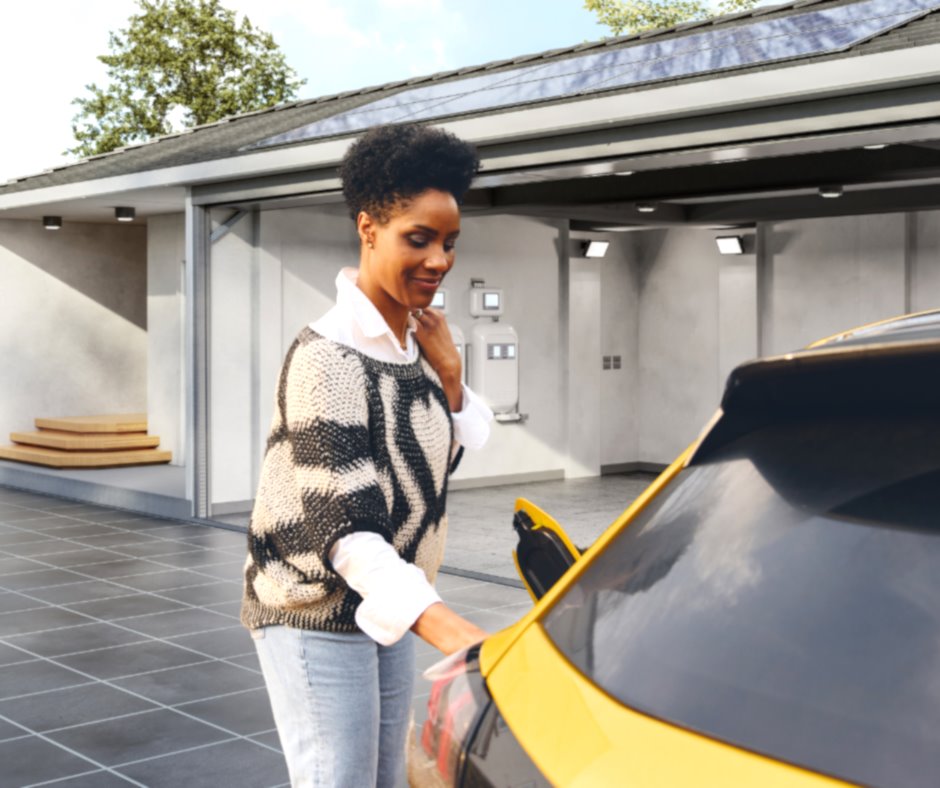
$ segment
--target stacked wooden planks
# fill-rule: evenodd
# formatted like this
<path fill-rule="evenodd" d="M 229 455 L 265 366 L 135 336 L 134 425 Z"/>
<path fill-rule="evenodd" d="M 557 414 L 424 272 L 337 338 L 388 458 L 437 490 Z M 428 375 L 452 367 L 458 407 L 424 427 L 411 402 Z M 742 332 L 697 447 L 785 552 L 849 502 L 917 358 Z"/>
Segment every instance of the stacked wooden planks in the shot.
<path fill-rule="evenodd" d="M 110 415 L 35 419 L 36 432 L 13 432 L 10 437 L 15 445 L 0 447 L 0 459 L 9 460 L 58 468 L 96 468 L 168 463 L 172 458 L 172 452 L 159 450 L 160 437 L 148 435 L 146 414 L 120 414 Z"/>

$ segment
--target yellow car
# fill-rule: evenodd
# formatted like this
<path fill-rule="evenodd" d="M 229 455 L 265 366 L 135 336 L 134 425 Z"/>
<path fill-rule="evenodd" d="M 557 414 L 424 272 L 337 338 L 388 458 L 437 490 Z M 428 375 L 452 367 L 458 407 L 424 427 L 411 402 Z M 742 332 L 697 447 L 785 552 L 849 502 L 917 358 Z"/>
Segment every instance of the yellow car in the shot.
<path fill-rule="evenodd" d="M 547 514 L 523 500 L 516 507 L 520 571 L 538 602 L 520 622 L 435 667 L 427 722 L 415 734 L 410 760 L 412 784 L 467 786 L 821 786 L 825 785 L 932 786 L 940 785 L 940 316 L 940 311 L 891 320 L 829 338 L 802 352 L 747 363 L 731 373 L 719 412 L 702 434 L 581 557 Z"/>

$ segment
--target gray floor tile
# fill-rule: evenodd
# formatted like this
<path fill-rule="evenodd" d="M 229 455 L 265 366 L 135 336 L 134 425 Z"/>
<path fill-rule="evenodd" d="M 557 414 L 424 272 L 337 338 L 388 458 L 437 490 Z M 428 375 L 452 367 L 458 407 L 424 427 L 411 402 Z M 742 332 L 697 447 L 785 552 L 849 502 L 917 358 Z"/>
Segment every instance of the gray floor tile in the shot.
<path fill-rule="evenodd" d="M 183 604 L 146 593 L 140 593 L 133 595 L 72 604 L 67 606 L 70 610 L 102 620 L 114 620 L 180 609 L 185 609 Z"/>
<path fill-rule="evenodd" d="M 20 738 L 29 734 L 20 727 L 4 719 L 0 719 L 0 742 L 15 738 Z M 2 779 L 2 774 L 0 774 L 0 779 Z"/>
<path fill-rule="evenodd" d="M 9 546 L 30 543 L 51 541 L 52 537 L 39 533 L 23 530 L 11 529 L 0 532 L 0 550 L 6 550 Z"/>
<path fill-rule="evenodd" d="M 227 617 L 202 609 L 185 609 L 166 613 L 162 613 L 122 620 L 121 625 L 134 630 L 154 637 L 163 638 L 213 630 L 231 625 L 231 619 Z"/>
<path fill-rule="evenodd" d="M 184 636 L 174 637 L 168 641 L 214 657 L 223 658 L 243 655 L 256 652 L 248 631 L 242 626 L 234 622 L 229 618 L 224 618 L 218 617 L 227 624 L 227 628 L 208 632 L 199 632 Z"/>
<path fill-rule="evenodd" d="M 4 546 L 0 546 L 0 550 L 3 550 L 5 554 L 29 558 L 48 564 L 53 562 L 46 561 L 46 557 L 69 552 L 73 552 L 82 548 L 82 545 L 59 538 L 49 538 L 41 541 L 33 541 Z"/>
<path fill-rule="evenodd" d="M 188 788 L 259 788 L 283 784 L 288 778 L 283 756 L 256 744 L 241 740 L 220 744 L 207 748 L 174 756 L 122 767 L 117 770 L 152 788 L 177 788 L 183 784 Z"/>
<path fill-rule="evenodd" d="M 199 664 L 148 673 L 138 676 L 112 680 L 116 686 L 128 689 L 145 697 L 167 705 L 173 705 L 259 687 L 263 684 L 263 677 L 235 666 L 215 661 Z"/>
<path fill-rule="evenodd" d="M 162 591 L 161 595 L 192 605 L 206 606 L 229 602 L 240 602 L 242 594 L 242 589 L 234 584 L 222 581 L 210 580 L 206 584 Z"/>
<path fill-rule="evenodd" d="M 163 567 L 140 558 L 124 558 L 112 554 L 111 559 L 106 562 L 96 564 L 92 567 L 77 567 L 75 571 L 81 571 L 97 579 L 107 580 L 111 579 L 118 580 L 125 585 L 130 585 L 130 577 L 162 571 Z"/>
<path fill-rule="evenodd" d="M 53 604 L 63 604 L 87 602 L 136 593 L 134 589 L 129 589 L 110 582 L 98 580 L 84 580 L 79 582 L 47 588 L 37 589 L 29 591 L 29 595 Z"/>
<path fill-rule="evenodd" d="M 97 770 L 69 779 L 58 781 L 48 786 L 48 788 L 127 788 L 135 783 L 115 773 L 103 770 Z"/>
<path fill-rule="evenodd" d="M 110 679 L 157 670 L 178 667 L 201 661 L 206 658 L 190 651 L 162 641 L 150 640 L 144 642 L 118 646 L 58 657 L 56 661 L 64 665 L 89 674 L 100 679 Z"/>
<path fill-rule="evenodd" d="M 153 538 L 146 541 L 141 541 L 134 543 L 121 545 L 119 549 L 124 554 L 135 557 L 148 558 L 171 555 L 192 550 L 201 549 L 196 545 L 189 545 L 183 542 L 165 539 Z"/>
<path fill-rule="evenodd" d="M 7 613 L 20 611 L 42 606 L 42 603 L 13 592 L 0 592 L 0 615 Z"/>
<path fill-rule="evenodd" d="M 3 786 L 22 786 L 84 772 L 95 768 L 95 765 L 35 736 L 25 740 L 17 740 L 0 744 L 0 761 L 3 765 L 2 770 Z"/>
<path fill-rule="evenodd" d="M 187 570 L 167 569 L 155 564 L 142 564 L 128 561 L 126 565 L 137 565 L 138 574 L 133 574 L 133 570 L 128 571 L 124 576 L 113 575 L 113 579 L 123 585 L 144 591 L 161 592 L 166 589 L 171 589 L 203 584 L 207 582 L 207 578 Z"/>
<path fill-rule="evenodd" d="M 66 525 L 75 525 L 81 523 L 71 518 L 55 516 L 47 512 L 33 510 L 30 512 L 25 512 L 20 515 L 13 515 L 5 518 L 6 523 L 12 522 L 23 528 L 37 532 L 41 532 L 51 528 L 56 528 Z"/>
<path fill-rule="evenodd" d="M 6 699 L 43 691 L 59 689 L 88 682 L 89 680 L 75 672 L 43 660 L 35 660 L 31 662 L 0 667 L 0 699 Z"/>
<path fill-rule="evenodd" d="M 122 557 L 111 551 L 92 548 L 79 548 L 40 557 L 43 563 L 60 568 L 73 568 L 77 571 L 84 572 L 92 575 L 96 574 L 92 566 L 118 560 Z"/>
<path fill-rule="evenodd" d="M 146 535 L 129 533 L 125 531 L 109 528 L 107 532 L 95 535 L 75 537 L 68 537 L 75 541 L 90 547 L 100 548 L 104 547 L 113 548 L 118 548 L 122 553 L 125 547 L 137 544 L 145 544 L 160 541 Z"/>
<path fill-rule="evenodd" d="M 225 658 L 227 662 L 237 665 L 245 669 L 253 670 L 258 673 L 261 673 L 260 663 L 256 653 L 252 653 L 241 656 Z"/>
<path fill-rule="evenodd" d="M 149 558 L 154 561 L 177 568 L 188 569 L 211 562 L 217 554 L 213 551 L 198 547 L 186 549 L 185 545 L 179 547 L 168 542 L 167 547 L 161 555 L 154 555 Z"/>
<path fill-rule="evenodd" d="M 237 621 L 239 620 L 241 605 L 241 600 L 237 601 L 233 601 L 218 603 L 211 605 L 206 605 L 205 607 L 219 613 L 230 616 L 232 618 Z"/>
<path fill-rule="evenodd" d="M 14 556 L 7 554 L 0 554 L 0 587 L 9 588 L 15 588 L 13 577 L 26 573 L 31 573 L 44 570 L 45 568 L 42 564 L 27 558 Z"/>
<path fill-rule="evenodd" d="M 0 666 L 34 660 L 33 656 L 4 642 L 0 641 Z"/>
<path fill-rule="evenodd" d="M 260 687 L 249 691 L 217 698 L 177 705 L 177 709 L 244 736 L 261 733 L 272 730 L 275 726 L 266 689 Z"/>
<path fill-rule="evenodd" d="M 71 611 L 54 607 L 46 607 L 33 610 L 0 614 L 0 638 L 9 639 L 18 635 L 79 625 L 90 621 L 87 617 Z"/>
<path fill-rule="evenodd" d="M 44 657 L 56 657 L 61 655 L 127 644 L 132 642 L 146 640 L 146 636 L 139 633 L 106 623 L 95 622 L 71 627 L 34 633 L 7 638 L 8 643 Z"/>
<path fill-rule="evenodd" d="M 229 737 L 217 729 L 168 710 L 159 710 L 134 716 L 132 726 L 125 719 L 101 722 L 48 734 L 50 738 L 106 766 L 157 756 L 222 740 Z M 176 786 L 192 785 L 178 773 Z"/>
<path fill-rule="evenodd" d="M 206 576 L 233 582 L 240 581 L 243 576 L 244 566 L 244 559 L 236 559 L 228 562 L 197 567 L 192 570 Z"/>
<path fill-rule="evenodd" d="M 263 734 L 255 735 L 250 737 L 252 740 L 263 744 L 270 748 L 274 748 L 280 751 L 280 741 L 276 729 Z"/>
<path fill-rule="evenodd" d="M 58 538 L 69 539 L 86 536 L 111 533 L 114 531 L 110 527 L 103 525 L 75 520 L 63 525 L 46 529 L 42 532 L 46 535 Z"/>
<path fill-rule="evenodd" d="M 154 704 L 130 694 L 100 683 L 94 683 L 12 700 L 0 701 L 0 716 L 40 732 L 96 721 L 156 708 Z M 133 725 L 133 719 L 128 719 L 127 724 Z"/>

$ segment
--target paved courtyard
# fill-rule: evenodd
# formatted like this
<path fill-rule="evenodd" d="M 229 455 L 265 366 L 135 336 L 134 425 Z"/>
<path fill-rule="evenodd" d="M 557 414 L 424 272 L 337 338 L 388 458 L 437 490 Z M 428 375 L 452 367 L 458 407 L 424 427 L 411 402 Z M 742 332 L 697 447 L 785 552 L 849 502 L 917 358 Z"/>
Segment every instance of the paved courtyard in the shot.
<path fill-rule="evenodd" d="M 0 786 L 110 787 L 122 785 L 227 788 L 287 785 L 286 774 L 252 642 L 237 620 L 245 534 L 213 527 L 140 517 L 129 513 L 0 487 Z M 438 586 L 447 603 L 482 627 L 495 632 L 516 620 L 531 606 L 527 594 L 518 588 L 442 573 Z M 419 677 L 415 692 L 415 718 L 421 723 L 430 686 Z M 418 644 L 418 672 L 441 657 L 433 648 Z"/>

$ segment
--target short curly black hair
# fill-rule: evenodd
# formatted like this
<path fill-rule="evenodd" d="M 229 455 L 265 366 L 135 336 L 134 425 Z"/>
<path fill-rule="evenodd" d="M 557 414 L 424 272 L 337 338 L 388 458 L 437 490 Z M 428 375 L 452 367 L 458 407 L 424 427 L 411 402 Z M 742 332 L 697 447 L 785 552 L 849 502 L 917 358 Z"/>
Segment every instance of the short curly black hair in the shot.
<path fill-rule="evenodd" d="M 480 165 L 475 147 L 443 129 L 415 124 L 377 126 L 371 129 L 350 146 L 340 166 L 343 193 L 352 218 L 356 220 L 360 211 L 365 211 L 382 223 L 387 221 L 392 210 L 430 188 L 451 193 L 460 205 Z"/>

